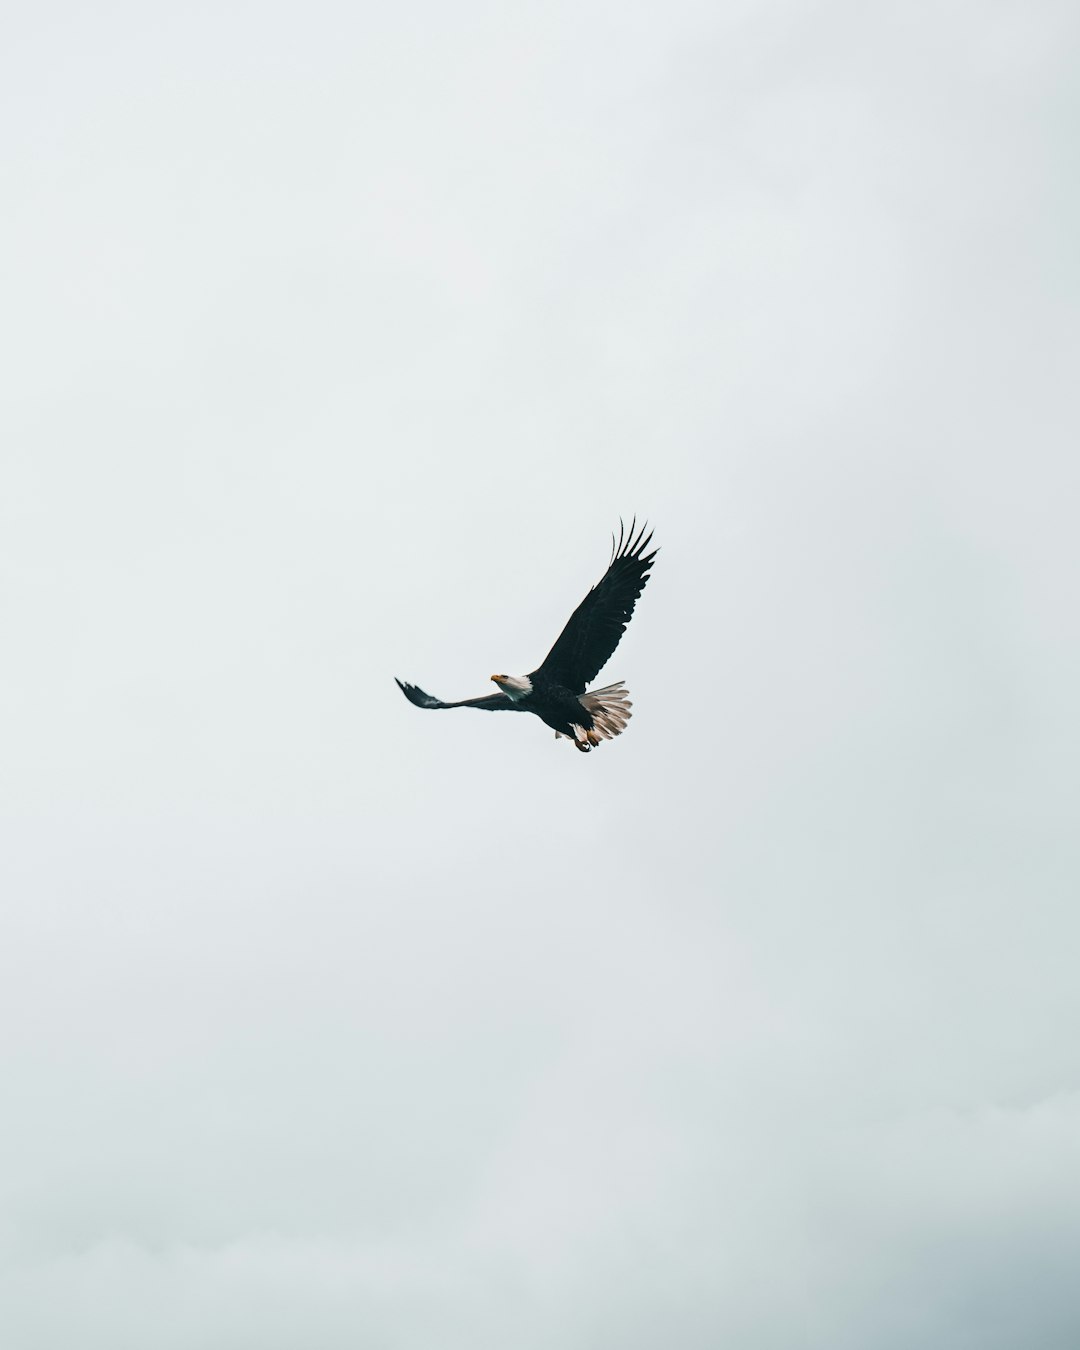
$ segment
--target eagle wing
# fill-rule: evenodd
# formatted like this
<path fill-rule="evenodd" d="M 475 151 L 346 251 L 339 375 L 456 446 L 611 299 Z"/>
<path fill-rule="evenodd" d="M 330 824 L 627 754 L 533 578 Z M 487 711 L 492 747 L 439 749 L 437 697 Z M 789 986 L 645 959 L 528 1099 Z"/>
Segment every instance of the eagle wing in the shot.
<path fill-rule="evenodd" d="M 415 685 L 394 678 L 407 699 L 416 706 L 427 709 L 447 709 L 459 707 L 472 707 L 490 711 L 513 710 L 518 707 L 509 697 L 501 692 L 477 698 L 455 702 L 444 702 L 430 695 Z"/>
<path fill-rule="evenodd" d="M 614 652 L 632 616 L 635 604 L 645 585 L 657 551 L 644 553 L 652 538 L 644 524 L 635 536 L 636 518 L 627 534 L 621 522 L 618 542 L 613 538 L 612 558 L 604 577 L 589 592 L 573 613 L 541 666 L 534 673 L 580 694 L 595 677 Z"/>

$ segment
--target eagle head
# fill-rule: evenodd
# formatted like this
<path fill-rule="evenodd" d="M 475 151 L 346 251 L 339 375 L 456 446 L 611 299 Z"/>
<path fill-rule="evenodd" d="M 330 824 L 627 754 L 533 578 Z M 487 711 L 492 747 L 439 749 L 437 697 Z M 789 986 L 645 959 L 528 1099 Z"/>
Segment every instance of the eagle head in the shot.
<path fill-rule="evenodd" d="M 517 702 L 524 698 L 532 692 L 532 684 L 527 676 L 516 677 L 504 674 L 495 674 L 490 677 L 499 687 L 513 702 Z"/>

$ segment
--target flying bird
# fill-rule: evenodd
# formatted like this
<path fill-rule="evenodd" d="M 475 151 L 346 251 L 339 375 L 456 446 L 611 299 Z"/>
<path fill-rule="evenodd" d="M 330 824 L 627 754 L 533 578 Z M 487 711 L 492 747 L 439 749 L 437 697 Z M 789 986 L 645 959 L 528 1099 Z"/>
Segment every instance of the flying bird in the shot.
<path fill-rule="evenodd" d="M 490 677 L 501 692 L 456 702 L 443 702 L 410 683 L 395 680 L 410 702 L 424 709 L 475 708 L 491 711 L 517 711 L 533 713 L 556 732 L 556 738 L 571 739 L 579 751 L 588 753 L 604 739 L 613 738 L 625 730 L 632 706 L 623 680 L 586 693 L 586 688 L 609 660 L 632 616 L 636 602 L 646 584 L 657 550 L 645 554 L 652 537 L 644 525 L 636 532 L 636 519 L 627 533 L 621 521 L 618 543 L 612 536 L 612 555 L 607 571 L 576 608 L 542 664 L 526 676 L 495 674 Z"/>

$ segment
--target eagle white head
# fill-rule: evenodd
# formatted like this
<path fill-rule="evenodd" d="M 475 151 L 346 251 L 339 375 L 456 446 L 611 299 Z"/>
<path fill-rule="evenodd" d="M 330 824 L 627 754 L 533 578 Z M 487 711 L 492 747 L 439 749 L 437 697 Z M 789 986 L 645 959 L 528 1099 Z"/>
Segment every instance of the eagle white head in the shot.
<path fill-rule="evenodd" d="M 490 677 L 508 697 L 514 702 L 519 702 L 527 696 L 532 693 L 532 684 L 527 676 L 513 676 L 502 674 L 495 674 Z"/>

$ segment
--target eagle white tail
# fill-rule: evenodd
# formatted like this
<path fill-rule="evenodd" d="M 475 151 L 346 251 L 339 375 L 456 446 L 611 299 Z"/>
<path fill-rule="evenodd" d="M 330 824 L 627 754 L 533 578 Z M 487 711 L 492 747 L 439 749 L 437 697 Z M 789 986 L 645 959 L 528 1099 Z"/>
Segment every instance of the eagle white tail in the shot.
<path fill-rule="evenodd" d="M 574 735 L 580 749 L 588 749 L 590 744 L 595 745 L 599 743 L 600 738 L 612 738 L 622 733 L 630 719 L 632 705 L 623 681 L 580 695 L 580 702 L 592 716 L 593 727 L 591 732 L 586 732 L 584 728 L 574 726 Z M 564 733 L 556 732 L 556 738 L 563 737 Z"/>

